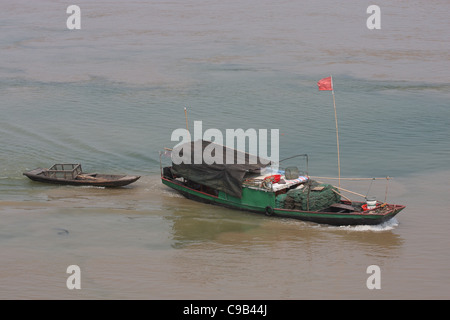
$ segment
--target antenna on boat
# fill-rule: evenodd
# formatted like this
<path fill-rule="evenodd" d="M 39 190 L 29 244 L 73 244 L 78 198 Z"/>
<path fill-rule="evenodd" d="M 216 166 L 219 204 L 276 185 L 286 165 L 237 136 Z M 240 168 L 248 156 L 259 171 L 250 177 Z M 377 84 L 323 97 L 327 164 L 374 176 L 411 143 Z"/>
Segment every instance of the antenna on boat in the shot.
<path fill-rule="evenodd" d="M 188 108 L 184 107 L 185 115 L 186 123 L 186 127 L 187 131 L 189 131 L 188 126 L 187 110 L 187 109 Z"/>

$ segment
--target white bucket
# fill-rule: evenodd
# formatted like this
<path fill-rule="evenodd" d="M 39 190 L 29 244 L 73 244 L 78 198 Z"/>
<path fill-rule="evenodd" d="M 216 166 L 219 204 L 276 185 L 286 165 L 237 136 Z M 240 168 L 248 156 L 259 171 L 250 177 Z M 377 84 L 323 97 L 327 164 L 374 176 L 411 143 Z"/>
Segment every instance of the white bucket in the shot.
<path fill-rule="evenodd" d="M 377 202 L 375 197 L 367 197 L 366 199 L 367 209 L 370 210 L 375 208 Z"/>

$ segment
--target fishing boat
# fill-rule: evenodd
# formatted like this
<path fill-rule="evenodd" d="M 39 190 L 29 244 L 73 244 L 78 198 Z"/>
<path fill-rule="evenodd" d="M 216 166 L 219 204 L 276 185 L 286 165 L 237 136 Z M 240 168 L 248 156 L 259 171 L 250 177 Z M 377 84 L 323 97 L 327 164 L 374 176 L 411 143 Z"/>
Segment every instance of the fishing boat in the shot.
<path fill-rule="evenodd" d="M 109 174 L 85 173 L 82 171 L 81 164 L 54 164 L 50 169 L 38 168 L 24 173 L 22 174 L 34 181 L 57 184 L 84 186 L 109 187 L 121 187 L 132 183 L 138 180 L 141 176 L 127 175 L 115 175 Z"/>
<path fill-rule="evenodd" d="M 180 163 L 172 161 L 171 165 L 163 167 L 160 152 L 161 180 L 163 184 L 177 191 L 187 198 L 205 203 L 264 214 L 268 216 L 293 218 L 312 222 L 339 226 L 346 225 L 376 225 L 390 220 L 406 207 L 402 205 L 385 203 L 368 198 L 364 201 L 353 201 L 342 195 L 338 187 L 316 181 L 308 175 L 308 155 L 302 154 L 293 157 L 303 157 L 306 161 L 305 171 L 300 171 L 298 167 L 291 167 L 272 169 L 272 164 L 263 159 L 251 157 L 248 153 L 242 152 L 202 140 L 201 142 L 202 150 L 222 150 L 223 162 L 208 164 L 204 160 L 194 163 L 194 142 L 190 142 L 180 145 L 170 152 L 180 153 L 180 149 L 191 151 L 192 160 Z M 234 155 L 234 164 L 225 163 L 227 151 Z"/>

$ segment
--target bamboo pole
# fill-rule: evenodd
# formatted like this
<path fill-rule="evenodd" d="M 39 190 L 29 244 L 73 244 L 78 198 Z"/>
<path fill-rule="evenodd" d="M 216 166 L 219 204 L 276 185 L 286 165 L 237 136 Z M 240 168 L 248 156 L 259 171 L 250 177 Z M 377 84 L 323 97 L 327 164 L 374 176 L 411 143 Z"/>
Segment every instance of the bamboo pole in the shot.
<path fill-rule="evenodd" d="M 364 198 L 366 198 L 366 196 L 352 191 L 339 187 L 335 186 L 332 187 L 334 187 L 347 192 L 360 196 Z"/>
<path fill-rule="evenodd" d="M 389 180 L 394 178 L 387 176 L 389 177 L 385 177 L 369 178 L 340 178 L 341 180 L 386 180 L 384 179 Z M 333 177 L 324 177 L 314 176 L 310 176 L 311 178 L 318 179 L 326 179 L 335 180 L 339 179 L 339 178 Z"/>
<path fill-rule="evenodd" d="M 353 201 L 349 198 L 345 196 L 333 189 L 331 189 L 332 191 L 342 197 L 351 202 Z M 317 180 L 317 182 L 322 183 L 324 182 Z M 334 185 L 333 187 L 335 187 Z"/>
<path fill-rule="evenodd" d="M 349 198 L 345 196 L 333 189 L 331 189 L 332 191 L 342 197 L 351 202 L 353 201 Z"/>
<path fill-rule="evenodd" d="M 162 164 L 161 155 L 162 155 L 161 151 L 159 151 L 159 155 L 160 169 L 160 173 L 161 177 L 163 177 L 163 173 Z"/>
<path fill-rule="evenodd" d="M 388 178 L 390 177 L 386 177 L 387 180 L 386 183 L 385 197 L 384 201 L 385 203 L 387 202 L 387 198 L 388 190 L 389 179 Z"/>

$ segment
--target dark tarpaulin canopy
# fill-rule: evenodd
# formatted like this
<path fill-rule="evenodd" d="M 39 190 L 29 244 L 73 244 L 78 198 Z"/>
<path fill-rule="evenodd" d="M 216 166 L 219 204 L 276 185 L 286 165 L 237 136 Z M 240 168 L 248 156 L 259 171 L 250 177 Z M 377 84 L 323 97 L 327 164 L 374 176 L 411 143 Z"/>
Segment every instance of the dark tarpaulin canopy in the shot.
<path fill-rule="evenodd" d="M 256 156 L 207 141 L 202 140 L 198 140 L 194 142 L 188 142 L 175 147 L 172 152 L 172 173 L 176 175 L 206 186 L 219 190 L 236 197 L 241 198 L 242 194 L 242 184 L 244 176 L 247 172 L 255 173 L 259 173 L 262 167 L 270 166 L 270 160 L 260 158 Z M 190 162 L 186 160 L 179 164 L 174 163 L 174 154 L 181 158 L 184 154 L 185 150 L 190 150 Z M 204 152 L 206 147 L 205 156 L 210 155 L 215 158 L 217 149 L 222 151 L 222 157 L 220 157 L 220 151 L 217 155 L 216 161 L 211 164 L 205 163 Z M 195 146 L 196 142 L 199 147 L 197 154 L 198 157 L 201 149 L 201 163 L 195 164 Z M 227 153 L 232 156 L 232 161 L 227 161 Z M 187 153 L 185 159 L 189 160 Z"/>

